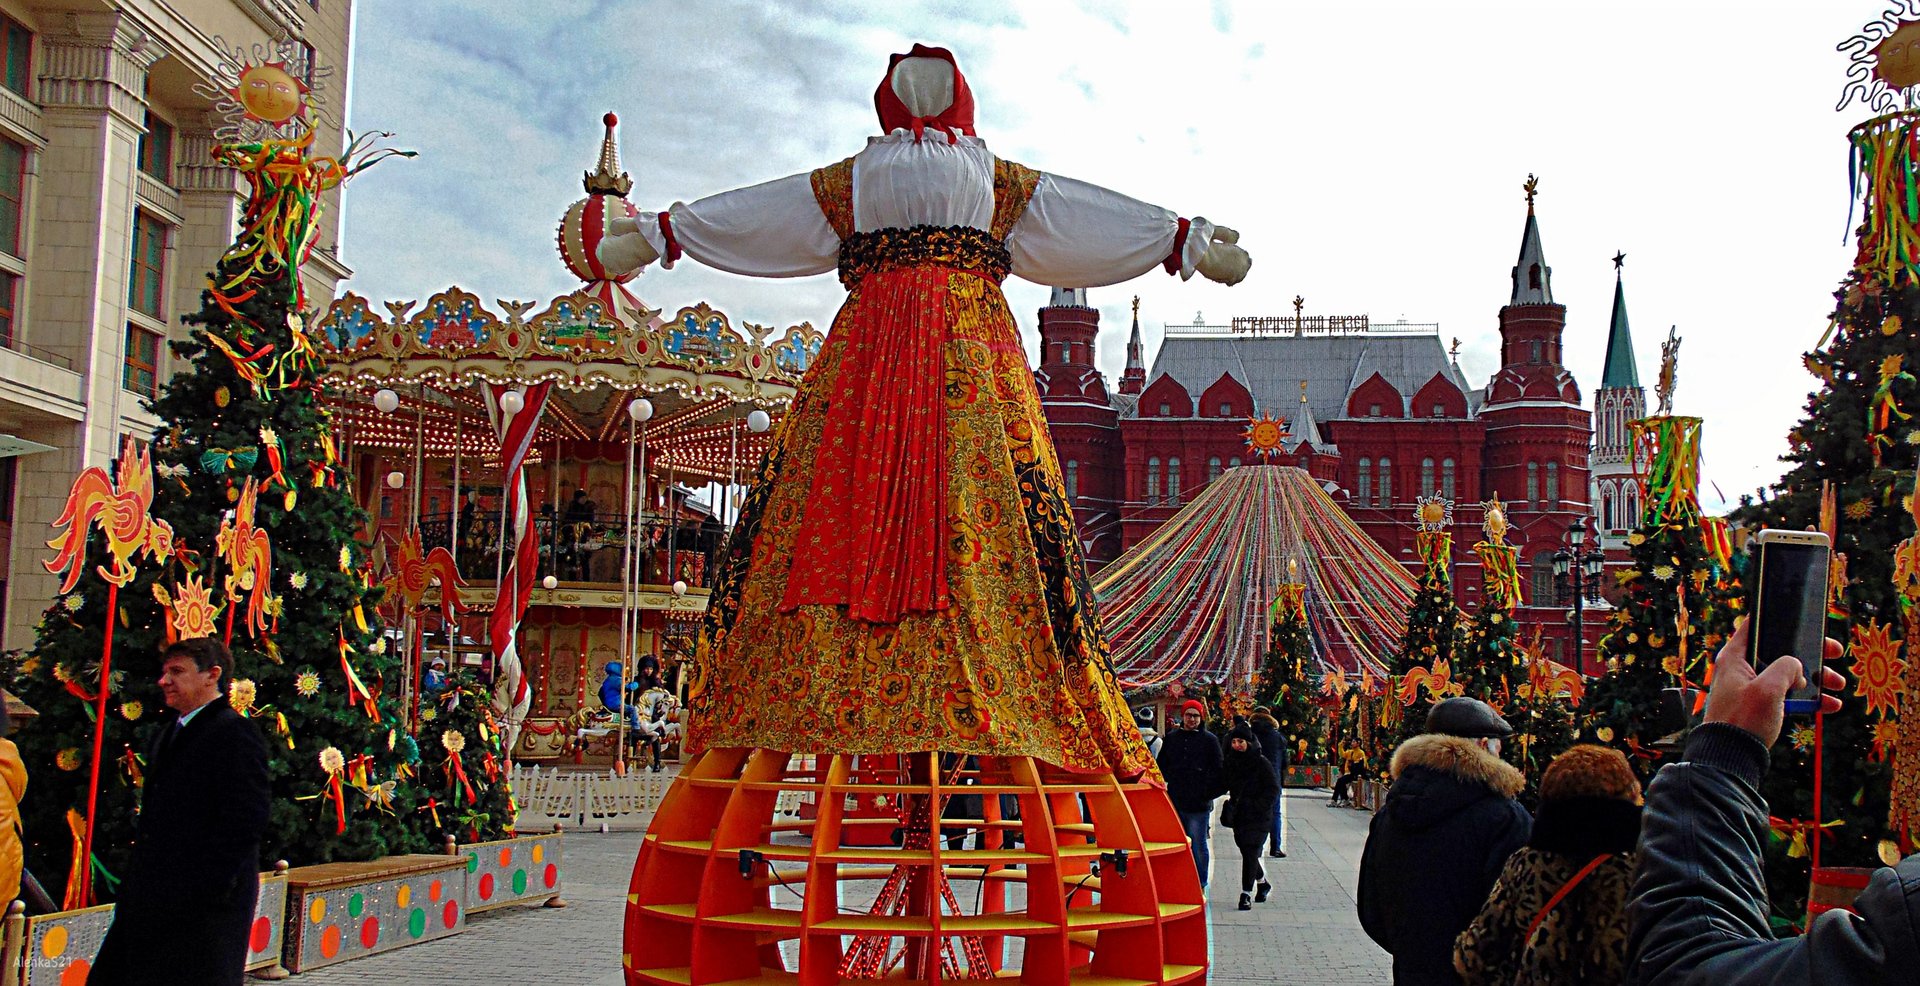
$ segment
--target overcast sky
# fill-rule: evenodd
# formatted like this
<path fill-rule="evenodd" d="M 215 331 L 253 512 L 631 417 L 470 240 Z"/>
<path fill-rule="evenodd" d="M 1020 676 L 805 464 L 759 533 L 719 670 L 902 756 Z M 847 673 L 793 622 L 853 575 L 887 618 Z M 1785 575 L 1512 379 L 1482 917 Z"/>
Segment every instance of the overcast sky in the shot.
<path fill-rule="evenodd" d="M 554 228 L 595 158 L 605 110 L 620 114 L 622 157 L 643 210 L 821 166 L 856 152 L 877 128 L 870 102 L 889 55 L 918 41 L 952 48 L 976 96 L 978 132 L 999 155 L 1239 228 L 1255 266 L 1234 289 L 1155 274 L 1090 293 L 1102 314 L 1099 362 L 1112 380 L 1122 367 L 1129 297 L 1139 294 L 1149 361 L 1165 324 L 1289 313 L 1296 293 L 1313 313 L 1439 323 L 1442 337 L 1462 339 L 1462 366 L 1477 386 L 1498 366 L 1497 312 L 1507 299 L 1525 213 L 1521 186 L 1529 171 L 1540 176 L 1538 212 L 1556 300 L 1568 306 L 1565 358 L 1589 399 L 1600 374 L 1618 249 L 1626 251 L 1626 287 L 1641 377 L 1651 387 L 1668 325 L 1684 336 L 1677 410 L 1706 417 L 1703 497 L 1710 508 L 1779 477 L 1786 436 L 1812 383 L 1799 356 L 1818 341 L 1849 258 L 1846 130 L 1867 115 L 1858 104 L 1836 113 L 1846 62 L 1833 48 L 1883 8 L 1865 0 L 1657 0 L 1470 2 L 993 2 L 774 4 L 632 0 L 360 0 L 347 111 L 352 128 L 390 130 L 420 157 L 383 165 L 354 180 L 346 199 L 343 256 L 358 273 L 345 287 L 377 301 L 419 298 L 454 284 L 487 298 L 547 299 L 577 286 L 555 255 Z M 632 286 L 646 304 L 668 310 L 705 300 L 737 320 L 826 327 L 844 294 L 832 275 L 785 281 L 738 278 L 689 264 L 645 274 Z M 1006 289 L 1033 353 L 1035 314 L 1047 290 L 1016 279 Z"/>

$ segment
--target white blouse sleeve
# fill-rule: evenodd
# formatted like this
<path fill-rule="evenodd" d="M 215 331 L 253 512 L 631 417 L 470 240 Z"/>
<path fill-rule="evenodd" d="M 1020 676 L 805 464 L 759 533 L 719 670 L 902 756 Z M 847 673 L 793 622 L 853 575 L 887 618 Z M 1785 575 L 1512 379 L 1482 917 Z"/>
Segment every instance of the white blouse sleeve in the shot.
<path fill-rule="evenodd" d="M 678 247 L 678 254 L 724 271 L 748 276 L 797 277 L 835 270 L 840 243 L 816 200 L 809 172 L 796 175 L 709 196 L 691 203 L 677 202 L 668 209 L 665 225 L 643 213 L 637 228 L 662 259 L 662 268 L 670 269 L 677 254 L 669 245 Z"/>
<path fill-rule="evenodd" d="M 1062 287 L 1097 287 L 1126 281 L 1159 266 L 1174 252 L 1182 224 L 1178 214 L 1093 184 L 1045 173 L 1007 239 L 1015 274 L 1038 283 Z M 1212 224 L 1197 218 L 1189 221 L 1186 238 L 1179 245 L 1180 277 L 1189 279 L 1212 239 Z"/>

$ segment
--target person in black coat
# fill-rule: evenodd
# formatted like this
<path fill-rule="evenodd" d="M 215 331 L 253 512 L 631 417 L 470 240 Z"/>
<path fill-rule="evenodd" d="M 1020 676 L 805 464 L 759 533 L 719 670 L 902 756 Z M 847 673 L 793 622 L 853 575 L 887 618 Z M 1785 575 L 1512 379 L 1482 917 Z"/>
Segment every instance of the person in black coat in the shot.
<path fill-rule="evenodd" d="M 1242 855 L 1242 889 L 1237 909 L 1250 910 L 1253 903 L 1266 901 L 1271 891 L 1261 860 L 1270 831 L 1274 804 L 1280 797 L 1280 788 L 1270 763 L 1262 753 L 1257 738 L 1247 726 L 1236 726 L 1229 734 L 1222 770 L 1223 784 L 1229 797 L 1226 824 L 1233 830 L 1235 843 Z"/>
<path fill-rule="evenodd" d="M 1533 818 L 1514 798 L 1524 787 L 1524 775 L 1498 757 L 1499 742 L 1512 728 L 1485 702 L 1457 696 L 1436 704 L 1427 716 L 1426 733 L 1408 740 L 1395 751 L 1390 765 L 1391 784 L 1384 805 L 1372 821 L 1360 868 L 1357 905 L 1362 926 L 1373 940 L 1392 955 L 1396 986 L 1457 986 L 1461 982 L 1453 963 L 1454 940 L 1476 918 L 1509 857 L 1529 840 Z"/>
<path fill-rule="evenodd" d="M 1285 770 L 1288 763 L 1286 741 L 1270 711 L 1265 707 L 1256 707 L 1250 718 L 1250 727 L 1262 754 L 1271 764 L 1275 779 L 1284 793 Z M 1284 813 L 1284 796 L 1279 796 L 1274 799 L 1270 823 L 1269 854 L 1275 858 L 1286 858 L 1283 847 Z"/>
<path fill-rule="evenodd" d="M 234 711 L 222 694 L 232 656 L 217 639 L 195 638 L 174 643 L 165 651 L 159 683 L 168 705 L 180 713 L 150 744 L 131 861 L 116 903 L 113 920 L 86 982 L 92 986 L 234 986 L 241 983 L 258 889 L 259 846 L 266 827 L 270 798 L 266 747 L 257 727 Z"/>
<path fill-rule="evenodd" d="M 1205 706 L 1197 700 L 1187 700 L 1182 707 L 1180 725 L 1165 736 L 1157 760 L 1167 785 L 1168 796 L 1180 817 L 1190 845 L 1203 888 L 1207 885 L 1210 862 L 1210 830 L 1214 799 L 1221 793 L 1222 750 L 1218 739 L 1204 728 Z"/>

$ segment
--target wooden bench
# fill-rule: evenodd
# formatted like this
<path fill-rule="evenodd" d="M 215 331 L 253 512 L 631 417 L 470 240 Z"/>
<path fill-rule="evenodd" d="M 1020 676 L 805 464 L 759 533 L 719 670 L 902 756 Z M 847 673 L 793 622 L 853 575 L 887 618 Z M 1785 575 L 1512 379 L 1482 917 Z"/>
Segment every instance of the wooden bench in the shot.
<path fill-rule="evenodd" d="M 361 862 L 338 862 L 295 868 L 287 871 L 288 968 L 296 973 L 464 932 L 467 862 L 466 858 L 431 854 L 409 854 Z"/>

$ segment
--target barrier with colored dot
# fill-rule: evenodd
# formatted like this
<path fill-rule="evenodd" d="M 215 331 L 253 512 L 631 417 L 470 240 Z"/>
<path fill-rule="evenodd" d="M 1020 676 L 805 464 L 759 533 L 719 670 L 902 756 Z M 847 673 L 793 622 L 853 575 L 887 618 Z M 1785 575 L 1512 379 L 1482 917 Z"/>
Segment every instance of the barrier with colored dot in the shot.
<path fill-rule="evenodd" d="M 540 835 L 523 835 L 513 839 L 458 845 L 455 856 L 464 864 L 466 908 L 470 913 L 524 901 L 555 898 L 560 893 L 562 874 L 562 833 L 554 832 Z"/>
<path fill-rule="evenodd" d="M 0 970 L 0 981 L 9 986 L 83 986 L 112 920 L 114 907 L 110 904 L 28 917 L 23 914 L 8 914 L 5 931 L 4 968 Z M 256 971 L 276 966 L 281 958 L 287 885 L 284 868 L 262 874 L 248 941 L 247 970 Z"/>
<path fill-rule="evenodd" d="M 330 863 L 292 869 L 287 873 L 288 941 L 285 951 L 286 967 L 296 973 L 456 934 L 466 930 L 467 862 L 459 856 L 412 854 L 386 857 L 366 862 Z"/>
<path fill-rule="evenodd" d="M 1290 764 L 1285 769 L 1283 786 L 1290 788 L 1306 787 L 1311 788 L 1323 788 L 1331 786 L 1331 771 L 1327 765 L 1298 765 Z"/>

